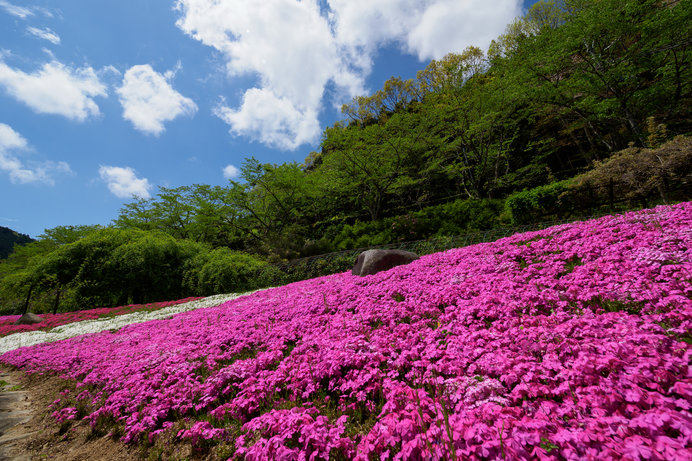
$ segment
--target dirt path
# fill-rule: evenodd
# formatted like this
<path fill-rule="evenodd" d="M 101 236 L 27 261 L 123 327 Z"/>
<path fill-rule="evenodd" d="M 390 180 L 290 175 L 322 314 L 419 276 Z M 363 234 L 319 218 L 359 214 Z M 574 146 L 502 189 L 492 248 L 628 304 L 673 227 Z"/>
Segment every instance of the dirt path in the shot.
<path fill-rule="evenodd" d="M 138 451 L 108 437 L 93 437 L 87 422 L 81 422 L 72 427 L 65 433 L 60 433 L 60 427 L 51 416 L 47 408 L 58 395 L 63 386 L 57 378 L 35 377 L 27 380 L 23 372 L 11 370 L 0 365 L 0 457 L 0 461 L 10 460 L 23 461 L 37 460 L 80 461 L 90 460 L 97 461 L 115 460 L 120 461 L 141 459 Z"/>
<path fill-rule="evenodd" d="M 2 389 L 0 393 L 0 460 L 27 460 L 32 459 L 27 455 L 22 455 L 18 447 L 18 443 L 36 433 L 29 423 L 32 418 L 33 414 L 29 397 L 26 391 L 22 390 L 17 374 L 0 368 L 0 382 Z"/>

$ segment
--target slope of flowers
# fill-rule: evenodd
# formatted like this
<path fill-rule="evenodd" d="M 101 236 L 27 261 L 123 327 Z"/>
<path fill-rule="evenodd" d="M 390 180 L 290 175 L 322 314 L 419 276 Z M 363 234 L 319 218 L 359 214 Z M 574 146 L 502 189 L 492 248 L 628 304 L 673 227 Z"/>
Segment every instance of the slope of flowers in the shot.
<path fill-rule="evenodd" d="M 690 332 L 692 324 L 692 203 L 685 204 L 561 226 L 424 257 L 413 263 L 360 279 L 346 272 L 260 292 L 212 308 L 183 313 L 174 317 L 5 353 L 0 360 L 32 373 L 50 371 L 77 383 L 75 390 L 67 390 L 53 408 L 59 422 L 88 418 L 96 430 L 106 426 L 125 441 L 179 439 L 200 447 L 226 446 L 233 457 L 252 459 L 631 459 L 692 459 L 692 386 Z"/>
<path fill-rule="evenodd" d="M 228 294 L 218 295 L 202 298 L 190 298 L 169 303 L 157 303 L 156 308 L 151 310 L 142 309 L 129 313 L 119 311 L 118 315 L 112 315 L 69 323 L 58 326 L 46 331 L 39 330 L 17 333 L 0 338 L 0 354 L 19 348 L 47 342 L 52 342 L 90 333 L 96 333 L 107 330 L 116 330 L 130 324 L 139 323 L 157 319 L 162 319 L 179 313 L 197 309 L 217 306 L 225 302 L 247 294 Z"/>
<path fill-rule="evenodd" d="M 47 330 L 59 326 L 75 322 L 87 320 L 93 320 L 105 317 L 111 317 L 128 314 L 141 311 L 154 311 L 171 306 L 190 302 L 196 300 L 201 299 L 201 297 L 190 297 L 181 300 L 122 306 L 111 308 L 100 308 L 57 314 L 39 314 L 44 320 L 40 323 L 28 325 L 13 325 L 22 316 L 16 315 L 0 316 L 0 337 L 22 332 L 41 330 Z"/>

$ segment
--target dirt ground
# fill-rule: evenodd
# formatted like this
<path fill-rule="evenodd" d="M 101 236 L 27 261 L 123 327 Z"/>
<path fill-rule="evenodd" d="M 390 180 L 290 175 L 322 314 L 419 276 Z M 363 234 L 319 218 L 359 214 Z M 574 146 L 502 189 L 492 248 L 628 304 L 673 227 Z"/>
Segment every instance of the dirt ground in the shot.
<path fill-rule="evenodd" d="M 142 458 L 137 450 L 116 441 L 106 436 L 96 438 L 90 437 L 91 431 L 87 423 L 81 422 L 75 425 L 64 434 L 60 434 L 60 427 L 50 415 L 48 407 L 58 396 L 62 387 L 56 378 L 42 377 L 26 378 L 23 372 L 13 371 L 6 367 L 0 367 L 0 381 L 2 385 L 0 392 L 0 461 L 7 460 L 25 461 L 34 460 L 81 461 L 122 460 L 134 460 Z"/>

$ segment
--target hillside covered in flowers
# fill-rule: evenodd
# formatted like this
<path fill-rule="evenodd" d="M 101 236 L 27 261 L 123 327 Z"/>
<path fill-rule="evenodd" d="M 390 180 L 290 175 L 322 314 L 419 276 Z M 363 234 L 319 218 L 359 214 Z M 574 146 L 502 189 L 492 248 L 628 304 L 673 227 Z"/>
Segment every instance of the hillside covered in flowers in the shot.
<path fill-rule="evenodd" d="M 571 224 L 426 256 L 411 264 L 362 278 L 344 272 L 254 293 L 214 307 L 182 313 L 168 318 L 6 352 L 0 361 L 30 373 L 52 373 L 64 379 L 65 389 L 51 407 L 58 424 L 68 426 L 85 418 L 97 434 L 109 434 L 166 455 L 184 445 L 200 456 L 244 459 L 631 459 L 686 460 L 692 458 L 692 376 L 689 367 L 692 351 L 692 203 L 681 204 Z"/>
<path fill-rule="evenodd" d="M 202 297 L 192 297 L 174 301 L 134 305 L 121 306 L 114 308 L 98 308 L 74 312 L 55 314 L 42 314 L 43 321 L 35 324 L 15 324 L 22 315 L 14 315 L 0 316 L 0 337 L 22 332 L 51 329 L 63 325 L 86 320 L 93 320 L 108 317 L 114 317 L 120 315 L 126 315 L 134 312 L 145 311 L 149 312 L 154 311 L 178 304 L 186 303 L 200 299 Z"/>

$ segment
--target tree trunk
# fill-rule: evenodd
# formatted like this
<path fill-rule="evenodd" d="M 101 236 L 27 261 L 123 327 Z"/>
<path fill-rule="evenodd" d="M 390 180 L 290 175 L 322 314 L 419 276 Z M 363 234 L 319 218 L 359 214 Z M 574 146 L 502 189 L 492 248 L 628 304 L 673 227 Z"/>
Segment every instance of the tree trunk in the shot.
<path fill-rule="evenodd" d="M 639 142 L 641 147 L 648 148 L 648 144 L 644 138 L 636 120 L 634 116 L 630 111 L 628 107 L 623 103 L 621 103 L 621 107 L 626 118 L 631 132 L 632 132 Z"/>
<path fill-rule="evenodd" d="M 59 285 L 56 290 L 56 295 L 53 306 L 53 314 L 55 315 L 57 312 L 59 305 L 61 291 L 61 287 Z"/>
<path fill-rule="evenodd" d="M 30 301 L 30 300 L 34 286 L 32 285 L 30 285 L 25 302 L 23 309 L 22 315 L 27 314 Z"/>

